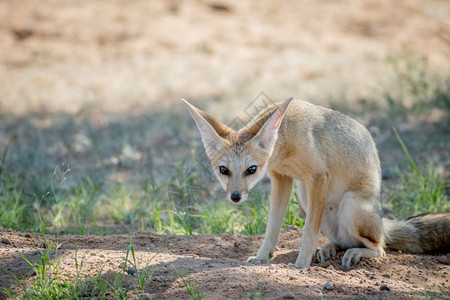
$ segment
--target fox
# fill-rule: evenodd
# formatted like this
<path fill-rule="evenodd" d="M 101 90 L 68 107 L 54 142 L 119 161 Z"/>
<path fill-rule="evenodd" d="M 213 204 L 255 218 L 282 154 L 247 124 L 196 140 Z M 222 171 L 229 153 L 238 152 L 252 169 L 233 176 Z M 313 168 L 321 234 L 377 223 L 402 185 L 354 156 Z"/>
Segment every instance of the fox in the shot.
<path fill-rule="evenodd" d="M 283 102 L 272 104 L 260 111 L 247 125 L 236 131 L 183 99 L 199 130 L 206 154 L 228 200 L 235 204 L 246 202 L 250 190 L 268 173 L 271 181 L 270 206 L 264 240 L 256 256 L 248 258 L 247 263 L 269 264 L 277 245 L 284 217 L 296 182 L 299 209 L 305 220 L 299 253 L 295 262 L 287 265 L 297 268 L 308 268 L 315 254 L 319 262 L 323 262 L 337 255 L 338 251 L 345 251 L 342 260 L 343 269 L 348 269 L 365 258 L 383 257 L 386 249 L 412 253 L 450 251 L 450 213 L 428 213 L 397 220 L 383 218 L 381 202 L 381 166 L 375 143 L 370 133 L 361 123 L 339 112 L 291 97 Z M 329 241 L 317 251 L 318 242 L 321 232 Z"/>

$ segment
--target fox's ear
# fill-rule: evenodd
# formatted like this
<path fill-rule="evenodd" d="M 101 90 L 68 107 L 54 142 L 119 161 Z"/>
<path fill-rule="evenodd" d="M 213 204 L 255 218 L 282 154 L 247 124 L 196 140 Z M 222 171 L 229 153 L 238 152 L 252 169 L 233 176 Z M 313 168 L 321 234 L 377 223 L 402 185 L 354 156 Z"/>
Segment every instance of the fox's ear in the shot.
<path fill-rule="evenodd" d="M 252 140 L 255 146 L 259 147 L 268 152 L 272 152 L 275 143 L 278 137 L 278 130 L 286 113 L 290 103 L 293 98 L 294 97 L 290 97 L 281 104 L 278 108 L 272 115 L 265 123 L 258 132 Z"/>
<path fill-rule="evenodd" d="M 182 99 L 196 123 L 200 131 L 203 143 L 207 152 L 210 150 L 219 150 L 223 145 L 228 143 L 225 139 L 233 130 L 221 122 L 215 119 L 211 116 L 187 102 L 186 100 Z"/>

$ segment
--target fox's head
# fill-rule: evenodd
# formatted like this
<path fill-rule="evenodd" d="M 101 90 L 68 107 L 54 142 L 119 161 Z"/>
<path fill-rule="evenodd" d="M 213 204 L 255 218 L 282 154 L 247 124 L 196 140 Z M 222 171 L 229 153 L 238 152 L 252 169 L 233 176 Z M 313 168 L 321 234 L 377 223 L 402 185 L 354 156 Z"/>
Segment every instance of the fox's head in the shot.
<path fill-rule="evenodd" d="M 232 202 L 237 204 L 247 200 L 249 191 L 263 178 L 267 170 L 267 165 L 278 136 L 278 130 L 285 115 L 290 102 L 293 98 L 289 98 L 282 104 L 274 108 L 239 131 L 235 131 L 201 110 L 193 106 L 183 99 L 196 123 L 199 129 L 206 152 L 214 171 L 226 193 L 228 199 Z"/>

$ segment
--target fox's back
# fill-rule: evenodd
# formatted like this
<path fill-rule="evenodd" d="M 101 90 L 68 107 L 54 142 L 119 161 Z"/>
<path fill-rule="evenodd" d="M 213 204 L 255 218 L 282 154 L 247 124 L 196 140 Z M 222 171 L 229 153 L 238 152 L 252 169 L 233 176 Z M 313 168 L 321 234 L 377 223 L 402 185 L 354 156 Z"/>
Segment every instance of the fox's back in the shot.
<path fill-rule="evenodd" d="M 294 177 L 301 179 L 303 173 L 328 172 L 332 180 L 331 185 L 336 185 L 343 189 L 367 189 L 371 192 L 378 193 L 381 179 L 380 163 L 374 141 L 366 128 L 355 120 L 339 112 L 312 104 L 308 102 L 299 100 L 293 100 L 279 130 L 271 165 L 280 172 L 286 171 L 287 175 L 299 175 Z M 268 114 L 263 110 L 260 115 Z M 274 108 L 268 108 L 269 112 Z"/>

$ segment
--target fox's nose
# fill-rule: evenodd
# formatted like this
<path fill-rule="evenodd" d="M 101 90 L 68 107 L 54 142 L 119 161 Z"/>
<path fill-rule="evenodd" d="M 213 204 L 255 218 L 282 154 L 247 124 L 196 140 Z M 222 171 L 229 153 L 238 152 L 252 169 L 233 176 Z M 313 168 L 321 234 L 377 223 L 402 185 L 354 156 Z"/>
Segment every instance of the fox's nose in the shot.
<path fill-rule="evenodd" d="M 232 192 L 230 196 L 231 200 L 235 203 L 238 203 L 241 199 L 242 198 L 240 193 L 238 192 Z"/>

